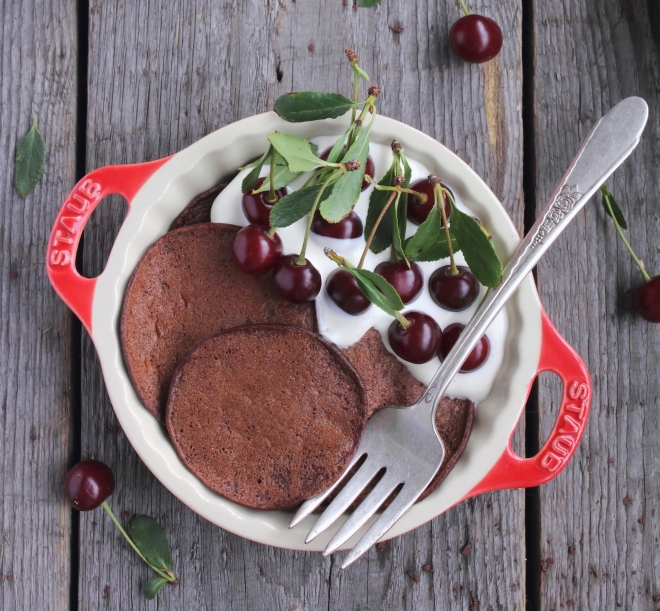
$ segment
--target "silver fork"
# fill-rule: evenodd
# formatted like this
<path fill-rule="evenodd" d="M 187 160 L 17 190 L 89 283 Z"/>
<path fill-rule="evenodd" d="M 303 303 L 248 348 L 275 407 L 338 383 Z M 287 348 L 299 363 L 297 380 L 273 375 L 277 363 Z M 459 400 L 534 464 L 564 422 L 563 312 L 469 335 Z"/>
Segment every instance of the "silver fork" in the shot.
<path fill-rule="evenodd" d="M 340 479 L 326 491 L 306 501 L 291 520 L 290 529 L 315 510 L 337 487 L 360 460 L 364 461 L 352 477 L 320 516 L 306 538 L 306 544 L 331 526 L 350 506 L 372 480 L 382 472 L 382 477 L 333 537 L 324 551 L 324 556 L 331 554 L 352 537 L 369 519 L 395 490 L 399 489 L 394 499 L 345 558 L 341 568 L 346 568 L 386 534 L 398 519 L 410 508 L 432 480 L 442 463 L 445 453 L 444 445 L 435 428 L 435 414 L 439 400 L 469 354 L 495 317 L 545 252 L 601 185 L 630 154 L 637 145 L 648 116 L 648 106 L 640 97 L 630 97 L 617 104 L 592 129 L 531 230 L 524 238 L 504 271 L 500 285 L 489 293 L 434 376 L 425 393 L 417 403 L 408 407 L 387 407 L 376 412 L 367 423 L 359 448 L 349 466 Z"/>

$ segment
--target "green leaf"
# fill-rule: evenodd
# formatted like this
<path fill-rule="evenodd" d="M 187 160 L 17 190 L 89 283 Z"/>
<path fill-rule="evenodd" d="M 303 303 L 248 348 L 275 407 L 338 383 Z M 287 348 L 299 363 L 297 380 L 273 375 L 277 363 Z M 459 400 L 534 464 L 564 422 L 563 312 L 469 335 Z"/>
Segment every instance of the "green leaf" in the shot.
<path fill-rule="evenodd" d="M 361 79 L 368 82 L 370 79 L 369 75 L 356 63 L 352 64 L 353 68 L 358 75 Z"/>
<path fill-rule="evenodd" d="M 146 598 L 150 600 L 155 598 L 157 594 L 166 582 L 166 580 L 162 578 L 154 578 L 147 583 L 143 588 L 143 592 Z"/>
<path fill-rule="evenodd" d="M 136 546 L 151 565 L 159 569 L 171 570 L 172 560 L 170 547 L 163 530 L 160 526 L 153 518 L 143 515 L 137 515 L 131 522 L 129 533 L 131 538 Z"/>
<path fill-rule="evenodd" d="M 302 122 L 339 117 L 358 104 L 340 94 L 311 92 L 299 92 L 281 95 L 277 100 L 274 107 L 275 112 L 283 119 L 290 122 Z"/>
<path fill-rule="evenodd" d="M 337 163 L 342 156 L 344 149 L 344 145 L 348 136 L 352 129 L 352 125 L 343 135 L 339 137 L 333 146 L 328 156 L 327 161 L 331 163 Z"/>
<path fill-rule="evenodd" d="M 268 138 L 277 151 L 285 160 L 291 172 L 304 172 L 311 171 L 320 166 L 325 166 L 329 164 L 316 156 L 310 142 L 303 138 L 295 135 L 282 133 L 274 133 L 267 136 Z"/>
<path fill-rule="evenodd" d="M 491 288 L 497 286 L 500 282 L 502 274 L 502 265 L 494 248 L 488 232 L 472 216 L 462 213 L 452 202 L 451 223 L 451 232 L 456 239 L 463 253 L 465 260 L 473 274 L 480 283 Z"/>
<path fill-rule="evenodd" d="M 277 202 L 270 212 L 270 222 L 273 227 L 287 227 L 302 218 L 310 212 L 316 199 L 322 188 L 322 184 L 316 184 L 295 191 L 285 196 Z"/>
<path fill-rule="evenodd" d="M 377 5 L 382 1 L 380 0 L 357 0 L 356 3 L 358 7 L 372 7 Z"/>
<path fill-rule="evenodd" d="M 253 168 L 244 178 L 241 185 L 242 193 L 249 193 L 253 188 L 259 178 L 262 169 L 266 159 L 270 155 L 272 148 L 270 145 L 269 147 L 262 157 L 253 164 Z"/>
<path fill-rule="evenodd" d="M 369 151 L 369 134 L 374 121 L 373 117 L 368 126 L 362 130 L 353 144 L 342 158 L 342 162 L 357 160 L 360 162 L 360 168 L 351 172 L 345 172 L 334 185 L 329 195 L 321 202 L 320 212 L 323 217 L 330 222 L 338 222 L 350 212 L 357 201 L 359 197 L 364 176 L 364 171 Z"/>
<path fill-rule="evenodd" d="M 435 261 L 449 257 L 449 250 L 447 246 L 446 234 L 441 225 L 441 218 L 437 206 L 434 206 L 425 220 L 419 227 L 413 236 L 407 240 L 405 247 L 405 254 L 413 260 L 418 262 L 431 261 Z M 453 235 L 451 235 L 453 252 L 458 252 L 460 249 Z"/>
<path fill-rule="evenodd" d="M 409 264 L 405 256 L 402 240 L 402 236 L 399 229 L 400 225 L 398 221 L 399 217 L 399 206 L 403 193 L 398 193 L 393 205 L 393 218 L 398 220 L 393 225 L 392 245 L 397 254 Z"/>
<path fill-rule="evenodd" d="M 622 229 L 628 229 L 627 223 L 619 206 L 614 197 L 605 184 L 601 185 L 602 199 L 602 203 L 607 215 L 614 219 Z M 608 202 L 612 210 L 613 217 L 608 206 Z"/>
<path fill-rule="evenodd" d="M 397 291 L 384 277 L 377 273 L 369 270 L 361 269 L 358 271 L 361 276 L 375 285 L 378 290 L 384 295 L 388 302 L 397 311 L 404 309 L 404 305 Z"/>
<path fill-rule="evenodd" d="M 46 153 L 44 141 L 37 125 L 37 115 L 34 113 L 32 127 L 23 138 L 18 147 L 16 156 L 15 179 L 15 187 L 23 198 L 30 194 L 42 177 L 44 169 Z"/>
<path fill-rule="evenodd" d="M 398 309 L 394 307 L 383 293 L 361 273 L 365 270 L 351 269 L 347 270 L 352 274 L 361 290 L 369 301 L 391 316 L 397 317 L 396 316 Z"/>
<path fill-rule="evenodd" d="M 393 208 L 391 205 L 390 208 L 383 217 L 380 222 L 370 246 L 370 250 L 375 253 L 379 253 L 383 251 L 392 244 L 393 232 Z M 370 196 L 369 205 L 366 222 L 364 236 L 370 236 L 377 220 L 388 200 L 391 195 L 390 191 L 379 190 L 374 188 Z M 385 175 L 378 184 L 381 186 L 393 186 L 394 178 L 396 174 L 396 165 L 393 161 L 393 163 Z"/>

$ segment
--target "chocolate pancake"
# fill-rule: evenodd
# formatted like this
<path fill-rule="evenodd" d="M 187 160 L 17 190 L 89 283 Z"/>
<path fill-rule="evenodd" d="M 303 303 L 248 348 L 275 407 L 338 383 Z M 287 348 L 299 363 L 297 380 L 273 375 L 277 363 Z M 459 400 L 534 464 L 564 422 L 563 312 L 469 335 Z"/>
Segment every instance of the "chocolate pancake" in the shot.
<path fill-rule="evenodd" d="M 378 331 L 372 328 L 356 343 L 343 351 L 353 364 L 362 379 L 367 391 L 369 417 L 380 408 L 391 406 L 405 406 L 414 404 L 422 396 L 425 388 L 396 357 L 387 350 Z M 475 406 L 470 400 L 443 397 L 436 413 L 436 427 L 445 445 L 445 457 L 437 474 L 419 499 L 423 499 L 436 489 L 447 476 L 464 451 L 472 429 L 475 411 Z M 362 500 L 371 488 L 368 488 L 358 500 L 356 504 Z"/>
<path fill-rule="evenodd" d="M 248 325 L 224 331 L 208 339 L 191 352 L 178 368 L 172 380 L 167 408 L 166 423 L 172 441 L 182 461 L 211 490 L 241 505 L 266 510 L 290 508 L 323 491 L 337 479 L 357 449 L 366 418 L 366 393 L 357 372 L 340 350 L 317 334 L 296 327 L 281 325 Z"/>
<path fill-rule="evenodd" d="M 217 185 L 195 197 L 174 220 L 170 227 L 170 231 L 195 224 L 211 222 L 211 209 L 214 202 L 219 193 L 224 189 L 234 176 L 226 177 Z"/>
<path fill-rule="evenodd" d="M 313 330 L 315 323 L 314 304 L 291 304 L 277 294 L 269 277 L 256 278 L 243 274 L 235 267 L 231 255 L 232 242 L 239 228 L 222 224 L 204 223 L 176 230 L 162 236 L 145 254 L 137 266 L 126 290 L 120 322 L 120 333 L 124 357 L 132 382 L 141 401 L 157 418 L 163 420 L 171 376 L 187 352 L 203 340 L 220 330 L 249 323 L 282 323 Z"/>

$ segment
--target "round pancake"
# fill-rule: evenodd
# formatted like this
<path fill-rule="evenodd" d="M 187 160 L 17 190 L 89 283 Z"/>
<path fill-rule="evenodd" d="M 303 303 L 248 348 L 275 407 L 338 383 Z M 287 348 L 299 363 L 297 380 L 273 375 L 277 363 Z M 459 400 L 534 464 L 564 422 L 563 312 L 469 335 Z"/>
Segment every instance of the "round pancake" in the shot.
<path fill-rule="evenodd" d="M 178 368 L 172 380 L 167 408 L 166 423 L 170 437 L 182 461 L 211 490 L 239 504 L 256 509 L 271 510 L 291 508 L 328 488 L 344 470 L 357 449 L 366 418 L 366 392 L 356 371 L 340 350 L 317 334 L 296 327 L 281 325 L 249 325 L 224 331 L 208 339 L 190 353 Z"/>
<path fill-rule="evenodd" d="M 171 377 L 182 358 L 201 341 L 223 329 L 250 323 L 283 323 L 312 330 L 315 324 L 314 303 L 291 304 L 279 296 L 273 286 L 270 276 L 254 277 L 243 274 L 236 268 L 231 256 L 231 246 L 239 227 L 221 224 L 202 223 L 168 232 L 150 247 L 136 267 L 125 293 L 120 323 L 120 335 L 125 362 L 135 389 L 141 401 L 153 415 L 163 421 Z"/>

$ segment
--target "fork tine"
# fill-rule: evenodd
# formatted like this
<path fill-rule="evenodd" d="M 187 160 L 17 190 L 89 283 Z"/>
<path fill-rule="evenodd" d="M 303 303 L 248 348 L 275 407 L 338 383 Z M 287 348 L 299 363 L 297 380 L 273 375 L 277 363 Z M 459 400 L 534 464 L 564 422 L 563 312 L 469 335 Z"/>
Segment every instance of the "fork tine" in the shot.
<path fill-rule="evenodd" d="M 333 537 L 324 550 L 323 555 L 327 556 L 335 551 L 361 528 L 364 524 L 378 509 L 400 482 L 398 478 L 388 475 L 387 470 L 383 477 L 352 514 L 349 518 Z"/>
<path fill-rule="evenodd" d="M 305 543 L 308 543 L 334 523 L 345 511 L 383 467 L 383 466 L 374 460 L 370 460 L 367 456 L 367 460 L 351 478 L 337 496 L 324 511 L 318 519 L 316 523 L 307 536 Z"/>
<path fill-rule="evenodd" d="M 336 488 L 344 479 L 354 465 L 364 456 L 365 452 L 358 451 L 350 462 L 348 466 L 337 481 L 333 485 L 323 492 L 307 500 L 301 505 L 289 524 L 289 528 L 292 528 L 298 524 L 315 510 Z"/>
<path fill-rule="evenodd" d="M 344 569 L 357 559 L 385 535 L 394 524 L 414 503 L 424 489 L 414 485 L 404 485 L 394 500 L 385 510 L 381 516 L 369 529 L 353 548 L 344 560 L 341 568 Z"/>

